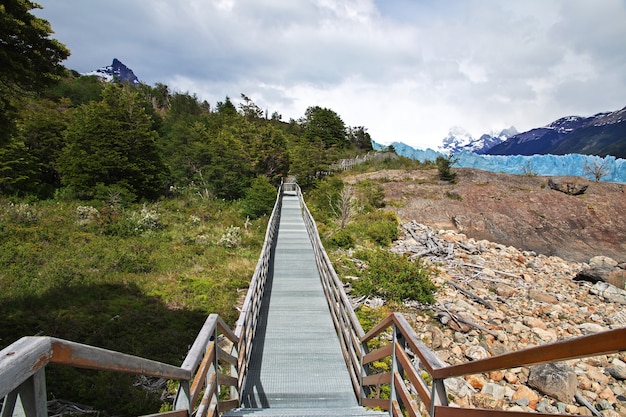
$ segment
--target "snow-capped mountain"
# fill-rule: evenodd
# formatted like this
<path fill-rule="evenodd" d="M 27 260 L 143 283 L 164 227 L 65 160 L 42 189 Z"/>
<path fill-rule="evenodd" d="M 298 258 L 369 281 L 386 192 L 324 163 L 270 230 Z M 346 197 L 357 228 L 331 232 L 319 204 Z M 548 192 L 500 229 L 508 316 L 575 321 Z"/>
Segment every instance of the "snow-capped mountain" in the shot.
<path fill-rule="evenodd" d="M 621 158 L 626 158 L 626 108 L 617 111 L 600 113 L 590 117 L 570 116 L 561 118 L 545 126 L 514 135 L 505 142 L 491 148 L 486 153 L 494 155 L 505 155 L 564 154 L 573 153 L 590 154 L 602 156 L 611 155 Z"/>
<path fill-rule="evenodd" d="M 84 75 L 94 75 L 106 80 L 110 82 L 114 81 L 125 82 L 129 82 L 136 86 L 140 84 L 139 80 L 130 68 L 129 68 L 120 61 L 114 57 L 112 64 L 108 66 L 83 74 Z"/>
<path fill-rule="evenodd" d="M 487 134 L 483 134 L 480 138 L 475 138 L 467 131 L 460 127 L 454 127 L 450 129 L 447 137 L 443 139 L 442 144 L 438 149 L 442 152 L 455 154 L 463 151 L 467 151 L 482 154 L 486 153 L 490 148 L 503 142 L 510 137 L 518 133 L 514 126 L 512 126 L 499 132 L 492 132 Z"/>

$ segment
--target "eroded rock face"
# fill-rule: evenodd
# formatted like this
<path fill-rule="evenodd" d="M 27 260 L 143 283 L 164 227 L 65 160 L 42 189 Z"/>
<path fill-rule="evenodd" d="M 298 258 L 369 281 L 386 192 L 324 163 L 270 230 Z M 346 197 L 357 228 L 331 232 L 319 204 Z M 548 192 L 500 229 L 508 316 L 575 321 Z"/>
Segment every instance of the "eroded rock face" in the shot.
<path fill-rule="evenodd" d="M 601 255 L 610 257 L 619 263 L 626 263 L 626 217 L 623 213 L 626 206 L 626 186 L 622 184 L 594 182 L 575 177 L 553 178 L 559 182 L 574 182 L 589 186 L 584 196 L 574 196 L 552 190 L 547 185 L 548 178 L 510 175 L 463 168 L 452 170 L 458 174 L 456 183 L 443 185 L 437 181 L 437 170 L 388 170 L 356 175 L 345 179 L 348 183 L 357 183 L 363 179 L 381 180 L 389 210 L 395 211 L 401 219 L 408 221 L 414 219 L 436 230 L 443 229 L 455 230 L 479 241 L 484 239 L 490 241 L 572 261 L 587 262 L 594 256 Z"/>
<path fill-rule="evenodd" d="M 532 387 L 547 395 L 551 396 L 565 403 L 572 402 L 576 393 L 578 383 L 576 375 L 572 369 L 566 365 L 561 363 L 553 363 L 535 366 L 531 368 L 528 384 Z"/>

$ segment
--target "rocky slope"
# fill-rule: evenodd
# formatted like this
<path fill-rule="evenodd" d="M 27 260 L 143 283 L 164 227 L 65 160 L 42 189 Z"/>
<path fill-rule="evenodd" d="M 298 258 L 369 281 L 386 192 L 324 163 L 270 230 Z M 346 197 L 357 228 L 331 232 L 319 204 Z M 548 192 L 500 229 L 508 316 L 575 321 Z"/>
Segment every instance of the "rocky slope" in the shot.
<path fill-rule="evenodd" d="M 353 184 L 367 178 L 378 182 L 384 187 L 388 209 L 394 210 L 402 220 L 403 235 L 393 246 L 392 251 L 424 259 L 439 270 L 435 281 L 440 287 L 431 315 L 423 314 L 424 306 L 408 303 L 403 307 L 423 341 L 447 363 L 455 364 L 610 329 L 626 327 L 626 291 L 603 282 L 595 283 L 580 280 L 579 272 L 597 268 L 612 268 L 625 278 L 626 224 L 623 213 L 626 202 L 623 185 L 591 183 L 578 178 L 552 178 L 556 182 L 589 186 L 583 195 L 573 196 L 548 188 L 548 178 L 515 176 L 460 169 L 457 184 L 439 183 L 436 171 L 384 171 L 349 177 L 345 180 Z M 626 416 L 626 351 L 619 354 L 567 361 L 548 373 L 562 372 L 567 385 L 554 392 L 537 382 L 540 368 L 523 367 L 447 380 L 446 386 L 453 402 L 461 406 L 517 411 L 533 411 L 610 417 Z M 385 301 L 369 299 L 368 303 L 376 307 Z"/>
<path fill-rule="evenodd" d="M 347 183 L 355 183 L 367 178 L 380 183 L 384 188 L 388 209 L 395 211 L 402 220 L 415 220 L 436 230 L 447 229 L 458 231 L 478 240 L 483 239 L 549 256 L 554 255 L 567 260 L 584 262 L 597 255 L 609 256 L 620 262 L 626 262 L 626 198 L 625 185 L 613 183 L 595 183 L 579 177 L 552 177 L 553 181 L 563 184 L 574 184 L 588 187 L 584 195 L 573 196 L 548 188 L 548 177 L 510 175 L 470 169 L 453 169 L 457 174 L 456 184 L 441 183 L 437 178 L 437 170 L 419 170 L 407 171 L 389 170 L 363 174 L 346 178 Z"/>
<path fill-rule="evenodd" d="M 435 280 L 441 288 L 436 297 L 436 305 L 429 308 L 435 312 L 434 317 L 422 314 L 424 306 L 407 303 L 405 308 L 424 342 L 447 364 L 456 364 L 610 329 L 626 326 L 626 292 L 615 287 L 609 292 L 604 282 L 593 284 L 577 280 L 577 273 L 595 266 L 616 266 L 618 262 L 603 256 L 594 257 L 590 263 L 571 262 L 483 240 L 476 240 L 450 230 L 436 231 L 415 221 L 403 224 L 404 236 L 395 243 L 392 251 L 415 257 L 420 256 L 437 267 L 439 274 Z M 560 365 L 563 375 L 570 375 L 570 380 L 555 392 L 533 380 L 539 368 L 522 367 L 448 380 L 446 386 L 455 403 L 460 406 L 523 411 L 593 415 L 585 402 L 606 417 L 626 415 L 626 352 L 618 354 L 568 361 Z M 369 300 L 375 305 L 381 300 Z"/>

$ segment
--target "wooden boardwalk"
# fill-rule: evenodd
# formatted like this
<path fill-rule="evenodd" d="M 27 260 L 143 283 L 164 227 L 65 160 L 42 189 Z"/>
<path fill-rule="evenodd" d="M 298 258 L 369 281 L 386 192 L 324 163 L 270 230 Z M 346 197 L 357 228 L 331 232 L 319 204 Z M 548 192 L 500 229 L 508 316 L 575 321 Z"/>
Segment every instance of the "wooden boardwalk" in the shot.
<path fill-rule="evenodd" d="M 287 409 L 298 409 L 301 415 L 371 415 L 376 413 L 367 412 L 358 405 L 321 283 L 311 242 L 304 223 L 299 198 L 294 194 L 286 193 L 283 197 L 279 228 L 272 259 L 272 269 L 267 281 L 256 334 L 242 398 L 242 406 L 249 409 L 272 409 L 273 416 L 280 409 L 285 409 L 281 415 L 292 415 Z M 228 415 L 250 415 L 250 413 L 240 414 L 243 410 Z"/>

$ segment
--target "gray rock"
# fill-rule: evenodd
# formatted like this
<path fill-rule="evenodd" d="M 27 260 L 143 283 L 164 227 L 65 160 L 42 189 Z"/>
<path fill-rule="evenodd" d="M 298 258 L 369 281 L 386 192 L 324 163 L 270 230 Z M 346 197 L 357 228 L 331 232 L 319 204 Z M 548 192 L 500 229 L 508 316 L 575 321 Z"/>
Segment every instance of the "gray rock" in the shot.
<path fill-rule="evenodd" d="M 611 403 L 607 400 L 600 400 L 600 401 L 596 403 L 596 407 L 599 411 L 608 410 L 613 410 L 613 407 Z"/>
<path fill-rule="evenodd" d="M 574 280 L 580 280 L 592 282 L 600 282 L 600 281 L 609 283 L 621 289 L 624 289 L 626 285 L 626 271 L 617 267 L 605 264 L 601 266 L 597 266 L 581 270 L 576 276 Z"/>
<path fill-rule="evenodd" d="M 515 403 L 518 405 L 524 407 L 529 405 L 529 399 L 527 398 L 520 398 L 515 401 Z"/>
<path fill-rule="evenodd" d="M 471 360 L 477 360 L 486 358 L 490 356 L 490 355 L 483 346 L 471 346 L 467 351 L 465 355 Z"/>
<path fill-rule="evenodd" d="M 528 385 L 540 391 L 545 394 L 553 397 L 560 401 L 567 403 L 571 403 L 577 390 L 578 382 L 575 372 L 568 366 L 562 363 L 544 364 L 531 367 Z"/>
<path fill-rule="evenodd" d="M 604 369 L 614 378 L 620 380 L 626 380 L 626 367 L 614 365 L 613 365 L 606 368 Z"/>
<path fill-rule="evenodd" d="M 537 402 L 536 411 L 539 413 L 545 413 L 554 414 L 558 412 L 558 409 L 550 404 L 547 400 L 543 400 L 538 403 Z"/>
<path fill-rule="evenodd" d="M 483 386 L 481 393 L 489 395 L 497 399 L 503 399 L 505 396 L 505 387 L 501 385 L 493 383 L 488 383 Z"/>
<path fill-rule="evenodd" d="M 592 258 L 591 258 L 589 262 L 590 267 L 605 266 L 609 266 L 616 267 L 619 263 L 613 259 L 609 257 L 603 256 L 596 256 Z"/>
<path fill-rule="evenodd" d="M 458 398 L 465 397 L 471 395 L 477 391 L 463 378 L 455 377 L 457 378 L 448 378 L 444 380 L 444 384 L 446 389 L 448 393 Z"/>
<path fill-rule="evenodd" d="M 617 303 L 622 304 L 626 304 L 626 291 L 616 287 L 610 284 L 605 282 L 599 281 L 594 284 L 590 291 L 593 294 L 599 295 L 608 301 Z"/>

